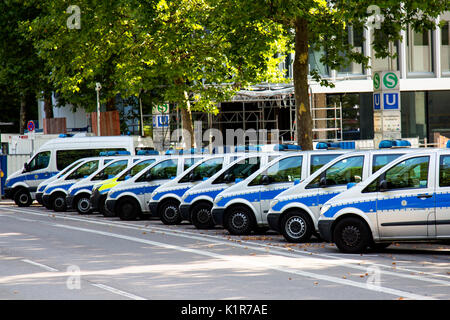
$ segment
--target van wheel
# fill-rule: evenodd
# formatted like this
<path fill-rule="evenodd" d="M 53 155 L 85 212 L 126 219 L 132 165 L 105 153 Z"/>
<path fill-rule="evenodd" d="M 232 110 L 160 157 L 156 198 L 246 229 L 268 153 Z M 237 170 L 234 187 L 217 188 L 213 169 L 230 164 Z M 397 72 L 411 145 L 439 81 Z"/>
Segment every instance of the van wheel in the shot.
<path fill-rule="evenodd" d="M 174 200 L 168 200 L 164 202 L 163 202 L 158 210 L 159 211 L 159 215 L 162 222 L 167 225 L 173 225 L 180 224 L 182 220 L 181 215 L 179 211 L 179 205 L 178 201 Z"/>
<path fill-rule="evenodd" d="M 66 202 L 65 199 L 65 195 L 61 193 L 60 193 L 53 195 L 51 198 L 52 207 L 54 211 L 59 212 L 63 212 L 67 210 Z"/>
<path fill-rule="evenodd" d="M 333 237 L 336 245 L 341 252 L 348 253 L 360 253 L 366 250 L 369 244 L 371 239 L 370 234 L 370 230 L 366 223 L 361 220 L 357 218 L 349 217 L 350 218 L 345 218 L 338 222 L 335 228 L 334 227 Z"/>
<path fill-rule="evenodd" d="M 254 227 L 254 223 L 252 217 L 252 213 L 246 207 L 242 206 L 239 206 L 232 208 L 226 217 L 226 227 L 230 234 L 235 235 L 245 235 L 251 233 Z"/>
<path fill-rule="evenodd" d="M 194 205 L 192 209 L 191 220 L 193 225 L 198 229 L 209 229 L 214 227 L 215 223 L 213 222 L 211 213 L 212 205 L 208 203 L 205 202 Z"/>
<path fill-rule="evenodd" d="M 136 219 L 139 214 L 139 210 L 138 206 L 135 201 L 128 199 L 123 199 L 118 205 L 118 214 L 120 219 L 123 220 L 136 220 Z"/>
<path fill-rule="evenodd" d="M 30 194 L 27 190 L 22 188 L 23 189 L 20 189 L 15 193 L 14 198 L 15 203 L 20 207 L 29 207 L 32 203 L 33 201 Z"/>
<path fill-rule="evenodd" d="M 288 242 L 295 243 L 305 242 L 309 240 L 312 234 L 313 230 L 313 225 L 311 220 L 307 213 L 303 212 L 291 212 L 284 215 L 281 221 L 281 232 L 283 236 Z"/>
<path fill-rule="evenodd" d="M 91 211 L 90 198 L 86 195 L 80 195 L 75 201 L 75 207 L 78 213 L 81 214 L 89 214 Z"/>

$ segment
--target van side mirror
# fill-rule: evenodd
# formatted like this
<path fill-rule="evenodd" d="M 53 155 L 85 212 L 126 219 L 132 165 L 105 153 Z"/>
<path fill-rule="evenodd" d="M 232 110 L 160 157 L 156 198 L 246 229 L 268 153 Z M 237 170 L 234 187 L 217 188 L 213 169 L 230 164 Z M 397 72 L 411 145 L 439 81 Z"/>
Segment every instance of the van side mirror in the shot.
<path fill-rule="evenodd" d="M 239 183 L 240 182 L 244 180 L 240 178 L 236 178 L 235 181 L 235 183 Z"/>
<path fill-rule="evenodd" d="M 322 176 L 319 181 L 319 186 L 322 187 L 326 187 L 328 185 L 327 182 L 326 177 L 324 176 Z"/>
<path fill-rule="evenodd" d="M 299 179 L 295 179 L 294 181 L 294 185 L 296 185 L 300 184 L 301 180 Z"/>
<path fill-rule="evenodd" d="M 271 182 L 271 178 L 267 175 L 263 175 L 261 178 L 261 184 L 264 185 L 269 185 Z"/>
<path fill-rule="evenodd" d="M 23 172 L 29 172 L 30 170 L 30 165 L 28 163 L 24 163 L 24 167 Z"/>
<path fill-rule="evenodd" d="M 379 184 L 379 190 L 380 192 L 384 192 L 388 190 L 388 188 L 387 181 L 383 179 L 382 179 Z"/>

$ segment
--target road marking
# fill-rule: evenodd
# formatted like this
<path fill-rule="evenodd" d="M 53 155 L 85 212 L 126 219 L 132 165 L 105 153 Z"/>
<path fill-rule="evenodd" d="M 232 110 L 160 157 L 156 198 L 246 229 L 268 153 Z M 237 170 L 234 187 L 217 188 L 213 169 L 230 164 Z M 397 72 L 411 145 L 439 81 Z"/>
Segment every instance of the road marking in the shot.
<path fill-rule="evenodd" d="M 237 262 L 241 265 L 250 265 L 262 268 L 274 270 L 281 272 L 294 274 L 313 279 L 327 281 L 343 285 L 356 287 L 367 290 L 385 293 L 409 299 L 430 300 L 435 300 L 434 298 L 400 290 L 379 286 L 368 286 L 367 284 L 345 279 L 304 271 L 288 269 L 275 266 L 271 266 L 266 263 L 264 263 L 253 261 L 247 257 L 229 256 L 210 252 L 205 250 L 188 248 L 139 238 L 135 237 L 122 235 L 114 233 L 95 230 L 64 225 L 55 224 L 56 227 L 64 228 L 77 231 L 101 235 L 134 242 L 141 243 L 178 251 L 191 253 L 227 261 Z"/>
<path fill-rule="evenodd" d="M 43 264 L 38 263 L 27 259 L 22 259 L 21 261 L 26 263 L 40 267 L 48 271 L 54 272 L 58 272 L 59 270 L 56 269 Z"/>
<path fill-rule="evenodd" d="M 133 294 L 129 293 L 123 291 L 106 285 L 101 284 L 91 283 L 91 285 L 92 285 L 99 288 L 116 294 L 127 297 L 134 300 L 148 300 L 144 298 Z"/>
<path fill-rule="evenodd" d="M 310 258 L 318 257 L 329 258 L 340 261 L 339 266 L 350 268 L 358 270 L 367 271 L 367 266 L 359 265 L 362 262 L 349 262 L 348 259 L 343 262 L 339 260 L 343 259 L 330 254 L 307 252 L 290 248 L 290 252 L 280 251 L 280 247 L 243 240 L 239 243 L 227 240 L 217 236 L 203 234 L 199 235 L 196 233 L 180 230 L 171 230 L 173 229 L 154 226 L 139 226 L 134 224 L 112 221 L 108 222 L 100 221 L 94 218 L 85 217 L 81 218 L 74 217 L 66 214 L 60 214 L 58 215 L 52 215 L 49 217 L 80 222 L 85 222 L 112 227 L 118 227 L 141 231 L 145 229 L 156 230 L 155 232 L 161 233 L 169 235 L 219 244 L 240 248 L 249 247 L 253 250 L 261 252 L 268 253 L 265 249 L 269 248 L 272 253 L 295 258 L 300 254 Z M 424 277 L 424 275 L 435 277 L 439 277 L 450 278 L 449 276 L 442 275 L 399 267 L 396 267 L 396 270 L 401 271 L 417 273 L 417 275 L 394 272 L 380 269 L 380 273 L 386 275 L 439 284 L 449 286 L 450 282 L 443 280 Z M 10 208 L 9 210 L 22 213 L 28 213 L 33 215 L 44 216 L 48 217 L 50 215 L 36 211 L 30 212 L 30 210 L 22 211 Z M 369 262 L 369 266 L 374 265 L 385 268 L 392 268 L 392 266 L 387 266 L 382 264 Z"/>

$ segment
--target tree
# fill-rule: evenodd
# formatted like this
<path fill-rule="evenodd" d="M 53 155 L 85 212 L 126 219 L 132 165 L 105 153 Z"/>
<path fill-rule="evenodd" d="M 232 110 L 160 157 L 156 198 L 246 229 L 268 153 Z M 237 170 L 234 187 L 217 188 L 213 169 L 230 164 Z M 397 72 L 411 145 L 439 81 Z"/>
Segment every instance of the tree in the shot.
<path fill-rule="evenodd" d="M 45 74 L 44 63 L 38 56 L 32 42 L 25 38 L 21 32 L 20 27 L 21 21 L 25 21 L 33 19 L 39 15 L 40 11 L 35 7 L 26 2 L 15 0 L 5 0 L 0 3 L 0 37 L 2 45 L 0 47 L 0 86 L 7 89 L 9 98 L 12 98 L 11 103 L 19 109 L 20 116 L 18 120 L 20 133 L 23 134 L 28 116 L 37 108 L 36 97 L 46 84 L 46 78 L 41 76 Z"/>
<path fill-rule="evenodd" d="M 350 25 L 356 28 L 367 28 L 367 18 L 373 13 L 369 8 L 374 5 L 374 1 L 361 0 L 260 0 L 253 3 L 254 17 L 258 19 L 265 18 L 281 24 L 291 36 L 292 46 L 295 53 L 293 73 L 294 86 L 297 109 L 297 142 L 305 150 L 312 149 L 312 120 L 309 107 L 308 84 L 308 75 L 323 85 L 333 85 L 327 81 L 321 78 L 317 70 L 309 70 L 308 66 L 309 50 L 322 50 L 327 53 L 321 57 L 320 61 L 335 70 L 355 62 L 367 67 L 369 60 L 363 53 L 357 52 L 354 47 L 348 40 Z M 390 55 L 387 44 L 401 39 L 400 30 L 407 28 L 410 24 L 416 31 L 435 28 L 435 18 L 442 12 L 449 9 L 448 0 L 413 1 L 403 1 L 386 0 L 375 2 L 385 20 L 380 23 L 378 32 L 384 35 L 375 39 L 373 46 L 377 57 L 382 58 Z M 261 10 L 266 8 L 265 12 Z"/>

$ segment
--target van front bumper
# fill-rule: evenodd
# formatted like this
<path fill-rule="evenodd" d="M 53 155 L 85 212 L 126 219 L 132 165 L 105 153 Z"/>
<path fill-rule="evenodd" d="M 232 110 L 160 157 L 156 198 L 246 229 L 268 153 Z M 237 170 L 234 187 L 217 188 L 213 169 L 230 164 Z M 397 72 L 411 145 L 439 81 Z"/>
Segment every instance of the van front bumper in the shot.
<path fill-rule="evenodd" d="M 97 188 L 96 190 L 93 191 L 90 197 L 90 200 L 91 210 L 96 211 L 100 210 L 99 209 L 99 203 L 101 195 Z"/>
<path fill-rule="evenodd" d="M 332 237 L 331 229 L 333 224 L 334 220 L 319 220 L 318 223 L 318 230 L 321 237 L 324 241 L 329 242 L 333 242 Z"/>
<path fill-rule="evenodd" d="M 212 218 L 215 224 L 218 225 L 222 225 L 223 227 L 224 220 L 225 208 L 213 208 L 211 211 Z"/>
<path fill-rule="evenodd" d="M 270 213 L 267 215 L 267 219 L 270 229 L 274 230 L 279 233 L 280 233 L 280 213 Z"/>
<path fill-rule="evenodd" d="M 158 203 L 160 202 L 149 202 L 148 205 L 150 216 L 154 217 L 158 217 L 159 216 L 157 211 Z"/>
<path fill-rule="evenodd" d="M 112 214 L 116 215 L 115 211 L 115 207 L 117 200 L 113 199 L 107 199 L 105 202 L 105 210 Z"/>
<path fill-rule="evenodd" d="M 42 203 L 45 207 L 49 207 L 50 205 L 50 195 L 48 194 L 44 194 L 42 197 Z"/>
<path fill-rule="evenodd" d="M 43 201 L 42 196 L 43 198 L 43 193 L 41 192 L 36 192 L 35 195 L 36 199 L 39 204 L 43 205 Z"/>
<path fill-rule="evenodd" d="M 70 195 L 70 194 L 66 196 L 66 205 L 68 210 L 72 209 L 74 199 L 74 195 Z"/>
<path fill-rule="evenodd" d="M 13 199 L 13 195 L 14 197 L 12 190 L 14 189 L 5 187 L 3 191 L 4 191 L 4 197 L 7 199 Z"/>

